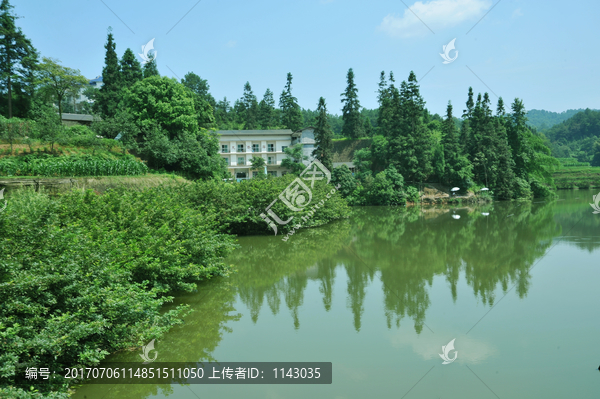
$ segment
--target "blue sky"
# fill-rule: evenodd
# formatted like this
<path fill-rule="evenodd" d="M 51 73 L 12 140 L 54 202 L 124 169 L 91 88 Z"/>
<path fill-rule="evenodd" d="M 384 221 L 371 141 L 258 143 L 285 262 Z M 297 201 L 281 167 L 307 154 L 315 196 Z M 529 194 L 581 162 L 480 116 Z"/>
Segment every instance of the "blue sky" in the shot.
<path fill-rule="evenodd" d="M 486 0 L 384 1 L 345 0 L 259 1 L 176 0 L 168 2 L 152 0 L 62 0 L 49 2 L 12 0 L 15 13 L 23 18 L 17 22 L 42 55 L 58 59 L 66 66 L 78 69 L 88 78 L 100 75 L 104 61 L 107 27 L 112 26 L 119 58 L 129 46 L 136 54 L 153 37 L 159 71 L 163 75 L 182 78 L 189 70 L 208 80 L 213 96 L 233 101 L 242 96 L 244 82 L 249 81 L 259 101 L 268 86 L 275 94 L 277 103 L 288 72 L 294 75 L 293 92 L 302 108 L 315 109 L 320 95 L 326 99 L 330 112 L 339 113 L 341 109 L 340 95 L 345 87 L 347 70 L 353 67 L 362 107 L 377 108 L 376 90 L 380 71 L 393 71 L 398 82 L 406 79 L 411 69 L 416 73 L 427 107 L 433 112 L 444 113 L 449 99 L 457 111 L 463 110 L 469 85 L 476 93 L 488 91 L 494 103 L 499 95 L 508 103 L 516 97 L 523 99 L 527 109 L 544 109 L 557 112 L 575 108 L 600 108 L 600 53 L 598 49 L 600 2 L 586 1 L 571 3 L 554 1 Z M 456 60 L 443 65 L 442 48 L 453 39 L 458 53 Z"/>

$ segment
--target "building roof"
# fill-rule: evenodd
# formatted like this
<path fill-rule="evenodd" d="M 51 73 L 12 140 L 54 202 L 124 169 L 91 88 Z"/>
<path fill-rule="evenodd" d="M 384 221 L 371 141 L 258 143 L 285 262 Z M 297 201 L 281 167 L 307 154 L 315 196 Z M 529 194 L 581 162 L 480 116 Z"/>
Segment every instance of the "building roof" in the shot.
<path fill-rule="evenodd" d="M 220 130 L 216 131 L 217 134 L 225 136 L 234 136 L 245 135 L 243 136 L 252 135 L 258 135 L 262 136 L 267 135 L 289 135 L 291 136 L 294 132 L 290 129 L 283 129 L 279 130 Z"/>
<path fill-rule="evenodd" d="M 89 80 L 89 84 L 91 84 L 99 82 L 103 82 L 103 78 L 101 75 Z"/>
<path fill-rule="evenodd" d="M 93 115 L 84 114 L 80 114 L 62 113 L 62 120 L 73 121 L 81 121 L 92 122 L 93 120 Z"/>

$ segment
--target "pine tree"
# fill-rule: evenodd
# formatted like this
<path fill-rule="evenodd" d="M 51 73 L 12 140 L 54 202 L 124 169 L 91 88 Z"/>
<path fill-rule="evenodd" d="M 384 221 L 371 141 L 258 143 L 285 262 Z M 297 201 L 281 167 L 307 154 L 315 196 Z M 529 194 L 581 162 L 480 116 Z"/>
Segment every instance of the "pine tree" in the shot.
<path fill-rule="evenodd" d="M 329 123 L 325 99 L 320 96 L 317 109 L 318 114 L 316 118 L 314 131 L 315 141 L 315 149 L 312 155 L 316 157 L 329 171 L 333 171 L 333 144 L 332 140 L 333 134 Z"/>
<path fill-rule="evenodd" d="M 10 11 L 13 7 L 8 0 L 2 0 L 0 7 L 0 80 L 7 93 L 7 117 L 11 119 L 14 113 L 24 117 L 33 94 L 35 79 L 34 74 L 38 60 L 37 52 L 29 40 L 15 24 L 17 17 Z M 25 109 L 13 109 L 14 103 L 14 94 L 13 89 L 17 89 L 17 94 L 24 98 L 26 104 Z"/>
<path fill-rule="evenodd" d="M 143 69 L 143 74 L 144 78 L 147 78 L 151 76 L 160 76 L 160 74 L 157 67 L 155 54 L 151 55 L 150 56 L 150 60 L 144 64 Z"/>
<path fill-rule="evenodd" d="M 260 101 L 259 106 L 259 124 L 262 129 L 268 129 L 276 126 L 275 118 L 275 102 L 274 98 L 273 93 L 269 88 L 267 88 L 262 100 Z"/>
<path fill-rule="evenodd" d="M 435 145 L 435 138 L 427 126 L 423 123 L 424 107 L 425 103 L 420 94 L 418 83 L 415 74 L 411 71 L 407 82 L 402 81 L 399 96 L 393 92 L 392 97 L 398 96 L 395 102 L 395 126 L 392 130 L 393 135 L 390 141 L 390 150 L 391 162 L 396 168 L 408 181 L 421 182 L 425 181 L 433 172 L 432 156 Z"/>
<path fill-rule="evenodd" d="M 472 166 L 468 159 L 460 152 L 462 152 L 457 131 L 452 112 L 453 108 L 449 101 L 447 108 L 446 118 L 442 124 L 442 141 L 444 165 L 443 180 L 445 184 L 453 186 L 458 185 L 464 187 L 468 186 L 472 177 Z"/>
<path fill-rule="evenodd" d="M 250 84 L 247 81 L 244 87 L 244 92 L 243 97 L 241 101 L 244 107 L 244 130 L 255 130 L 258 126 L 258 104 L 257 99 L 253 92 Z"/>
<path fill-rule="evenodd" d="M 119 63 L 116 51 L 116 45 L 112 33 L 112 28 L 109 27 L 107 42 L 105 46 L 106 51 L 105 58 L 105 65 L 102 72 L 103 84 L 96 96 L 93 108 L 95 112 L 99 113 L 105 118 L 112 118 L 116 114 L 120 97 L 119 93 L 121 89 L 120 84 L 120 72 Z"/>
<path fill-rule="evenodd" d="M 516 98 L 511 107 L 512 112 L 510 116 L 510 122 L 508 128 L 508 142 L 511 148 L 515 165 L 515 171 L 517 175 L 522 178 L 526 178 L 528 173 L 528 162 L 533 155 L 531 149 L 527 144 L 526 139 L 528 131 L 528 128 L 526 124 L 527 120 L 525 107 L 521 99 Z"/>
<path fill-rule="evenodd" d="M 463 122 L 461 126 L 460 139 L 461 144 L 463 153 L 469 154 L 468 144 L 470 141 L 470 124 L 472 116 L 474 104 L 473 97 L 473 92 L 472 87 L 469 87 L 468 95 L 468 99 L 466 103 L 467 109 L 463 111 Z"/>
<path fill-rule="evenodd" d="M 364 120 L 363 130 L 366 137 L 373 137 L 374 133 L 374 130 L 371 121 L 369 117 L 365 117 Z"/>
<path fill-rule="evenodd" d="M 285 127 L 294 131 L 300 130 L 302 128 L 303 118 L 301 111 L 296 99 L 292 94 L 292 74 L 288 72 L 286 85 L 280 96 L 279 106 L 281 110 L 281 122 Z"/>
<path fill-rule="evenodd" d="M 120 85 L 123 88 L 128 88 L 137 82 L 143 80 L 143 74 L 140 62 L 136 58 L 133 52 L 130 48 L 127 48 L 122 57 L 120 63 L 121 76 Z"/>
<path fill-rule="evenodd" d="M 344 93 L 341 94 L 342 98 L 341 102 L 344 104 L 342 110 L 343 127 L 342 128 L 342 135 L 348 138 L 359 138 L 364 136 L 364 128 L 360 112 L 360 103 L 358 99 L 358 90 L 354 82 L 354 73 L 351 67 L 347 74 L 347 87 Z"/>
<path fill-rule="evenodd" d="M 378 93 L 378 100 L 379 106 L 377 124 L 378 126 L 377 133 L 386 137 L 389 137 L 392 111 L 391 106 L 391 86 L 393 83 L 391 80 L 389 86 L 386 80 L 385 73 L 383 70 L 380 75 L 380 79 Z M 390 72 L 391 79 L 393 79 L 392 73 Z"/>

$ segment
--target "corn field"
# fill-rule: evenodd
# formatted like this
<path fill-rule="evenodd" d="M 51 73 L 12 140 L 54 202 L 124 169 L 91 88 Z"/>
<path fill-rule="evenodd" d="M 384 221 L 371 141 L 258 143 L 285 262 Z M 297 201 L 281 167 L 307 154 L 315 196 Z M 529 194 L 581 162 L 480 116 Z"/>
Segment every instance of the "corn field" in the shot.
<path fill-rule="evenodd" d="M 95 176 L 110 176 L 141 175 L 147 173 L 148 167 L 143 163 L 132 158 L 120 159 L 106 159 L 94 157 L 64 156 L 62 157 L 39 158 L 29 157 L 8 157 L 0 159 L 0 175 L 7 176 L 33 176 L 56 177 Z"/>

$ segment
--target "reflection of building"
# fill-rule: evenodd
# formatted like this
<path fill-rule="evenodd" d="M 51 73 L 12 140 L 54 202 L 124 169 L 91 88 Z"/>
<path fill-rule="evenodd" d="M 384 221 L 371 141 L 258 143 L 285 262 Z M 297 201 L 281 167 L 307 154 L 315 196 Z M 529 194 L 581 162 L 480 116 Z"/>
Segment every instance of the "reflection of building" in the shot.
<path fill-rule="evenodd" d="M 226 161 L 228 169 L 234 178 L 241 179 L 247 179 L 257 175 L 259 171 L 252 171 L 250 161 L 253 156 L 260 156 L 265 160 L 266 172 L 274 176 L 281 176 L 289 171 L 281 166 L 281 161 L 287 157 L 283 149 L 299 143 L 303 144 L 303 154 L 309 157 L 305 164 L 313 160 L 312 152 L 314 148 L 314 129 L 310 127 L 294 132 L 289 129 L 277 130 L 223 130 L 215 132 L 219 135 L 219 148 L 222 158 Z"/>

